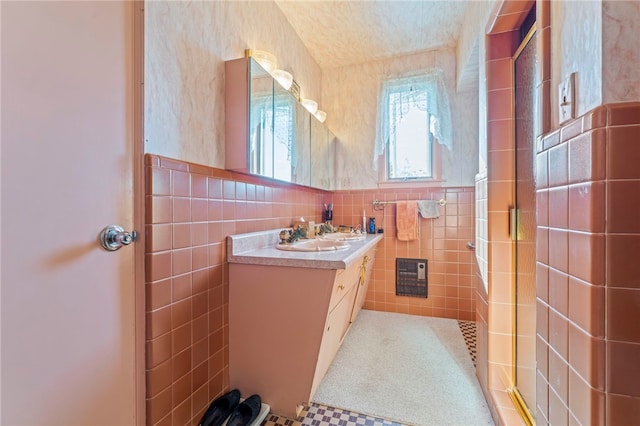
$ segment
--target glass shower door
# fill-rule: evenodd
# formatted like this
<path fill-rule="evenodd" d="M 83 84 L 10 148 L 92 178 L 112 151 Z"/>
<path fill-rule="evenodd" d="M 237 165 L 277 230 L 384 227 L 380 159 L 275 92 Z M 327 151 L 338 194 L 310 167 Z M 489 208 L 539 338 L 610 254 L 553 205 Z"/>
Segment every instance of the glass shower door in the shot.
<path fill-rule="evenodd" d="M 536 218 L 534 169 L 537 110 L 536 40 L 534 27 L 523 41 L 514 58 L 515 103 L 516 175 L 516 222 L 517 226 L 516 251 L 516 282 L 515 295 L 516 325 L 515 329 L 516 365 L 515 369 L 516 387 L 532 419 L 535 419 L 536 389 L 536 282 L 535 278 L 536 262 Z"/>

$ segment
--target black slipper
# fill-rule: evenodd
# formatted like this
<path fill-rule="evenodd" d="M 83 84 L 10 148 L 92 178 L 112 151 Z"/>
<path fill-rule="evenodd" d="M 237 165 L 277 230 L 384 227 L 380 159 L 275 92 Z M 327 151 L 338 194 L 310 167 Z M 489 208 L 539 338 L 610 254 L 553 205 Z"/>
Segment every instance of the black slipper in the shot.
<path fill-rule="evenodd" d="M 261 398 L 255 394 L 246 399 L 237 406 L 228 421 L 226 426 L 248 426 L 257 418 L 261 410 Z"/>
<path fill-rule="evenodd" d="M 239 390 L 235 389 L 214 400 L 208 408 L 198 426 L 221 426 L 227 418 L 238 406 L 240 398 L 240 394 Z"/>

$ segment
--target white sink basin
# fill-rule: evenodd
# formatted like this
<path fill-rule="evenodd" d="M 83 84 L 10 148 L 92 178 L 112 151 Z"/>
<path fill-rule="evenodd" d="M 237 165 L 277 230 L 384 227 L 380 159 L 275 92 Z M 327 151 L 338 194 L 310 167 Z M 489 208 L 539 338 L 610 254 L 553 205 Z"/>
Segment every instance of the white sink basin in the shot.
<path fill-rule="evenodd" d="M 362 240 L 366 239 L 366 234 L 335 232 L 337 233 L 330 233 L 319 236 L 317 238 L 322 240 L 333 241 L 355 241 Z"/>
<path fill-rule="evenodd" d="M 276 248 L 281 250 L 290 251 L 309 252 L 330 251 L 334 251 L 346 249 L 350 247 L 349 244 L 342 241 L 338 241 L 318 239 L 312 239 L 299 241 L 289 244 L 277 244 Z"/>

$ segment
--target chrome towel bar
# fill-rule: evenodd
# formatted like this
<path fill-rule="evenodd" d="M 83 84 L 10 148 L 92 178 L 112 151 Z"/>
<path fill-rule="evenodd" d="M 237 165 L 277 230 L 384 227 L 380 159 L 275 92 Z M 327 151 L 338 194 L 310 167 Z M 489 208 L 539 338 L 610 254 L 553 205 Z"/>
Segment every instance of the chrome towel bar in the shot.
<path fill-rule="evenodd" d="M 383 209 L 385 205 L 390 204 L 395 204 L 399 201 L 380 201 L 376 199 L 372 202 L 374 211 L 375 210 L 379 210 Z M 447 202 L 444 198 L 439 200 L 435 202 L 441 206 L 446 206 Z M 417 202 L 420 200 L 408 200 Z"/>

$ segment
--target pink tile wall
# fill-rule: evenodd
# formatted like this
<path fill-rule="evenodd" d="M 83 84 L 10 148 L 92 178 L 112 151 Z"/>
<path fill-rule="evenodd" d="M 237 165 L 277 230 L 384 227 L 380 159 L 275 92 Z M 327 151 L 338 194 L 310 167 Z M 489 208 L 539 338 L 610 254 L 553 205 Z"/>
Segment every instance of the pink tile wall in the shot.
<path fill-rule="evenodd" d="M 537 199 L 549 200 L 545 203 L 538 203 L 538 233 L 549 236 L 538 241 L 538 386 L 538 421 L 554 424 L 628 424 L 631 420 L 640 418 L 640 370 L 636 367 L 640 355 L 640 333 L 637 319 L 640 301 L 640 169 L 637 165 L 640 160 L 640 103 L 602 105 L 583 117 L 565 124 L 560 129 L 545 137 L 537 157 L 538 173 Z"/>
<path fill-rule="evenodd" d="M 325 202 L 334 204 L 334 225 L 342 224 L 352 226 L 362 223 L 363 207 L 367 218 L 374 216 L 377 226 L 384 228 L 384 238 L 377 248 L 372 280 L 365 302 L 365 309 L 468 320 L 475 320 L 474 285 L 473 281 L 477 266 L 474 252 L 466 247 L 467 242 L 475 242 L 475 212 L 474 187 L 453 188 L 422 188 L 370 191 L 339 191 L 325 196 Z M 372 203 L 376 199 L 380 201 L 415 200 L 446 200 L 446 206 L 440 208 L 440 217 L 436 219 L 419 219 L 419 239 L 407 242 L 396 240 L 395 205 L 389 204 L 382 210 L 373 210 Z M 395 262 L 398 257 L 428 259 L 428 299 L 395 295 Z"/>
<path fill-rule="evenodd" d="M 147 337 L 146 349 L 147 387 L 147 425 L 196 425 L 211 401 L 228 389 L 228 273 L 225 241 L 226 235 L 290 226 L 293 218 L 303 216 L 309 220 L 319 221 L 323 195 L 321 191 L 283 184 L 236 173 L 168 159 L 148 154 L 145 158 L 147 183 L 146 194 L 146 255 Z"/>
<path fill-rule="evenodd" d="M 372 309 L 473 320 L 475 316 L 473 278 L 476 273 L 474 254 L 464 246 L 474 235 L 474 210 L 473 188 L 417 189 L 398 191 L 341 191 L 330 193 L 151 155 L 146 155 L 146 276 L 147 318 L 147 425 L 196 425 L 211 400 L 228 390 L 228 268 L 225 257 L 225 236 L 232 234 L 288 227 L 298 216 L 320 222 L 323 203 L 334 203 L 334 224 L 356 225 L 362 222 L 362 207 L 366 208 L 367 216 L 375 215 L 377 224 L 385 229 L 385 237 L 378 250 L 366 307 Z M 395 238 L 395 207 L 391 205 L 382 212 L 372 212 L 372 200 L 421 199 L 445 199 L 447 203 L 437 220 L 420 220 L 420 240 L 413 242 L 398 242 Z M 396 256 L 429 258 L 430 299 L 395 297 L 395 261 Z"/>

